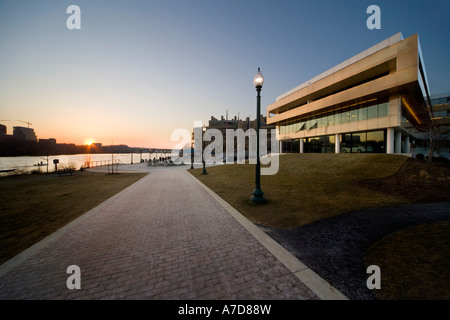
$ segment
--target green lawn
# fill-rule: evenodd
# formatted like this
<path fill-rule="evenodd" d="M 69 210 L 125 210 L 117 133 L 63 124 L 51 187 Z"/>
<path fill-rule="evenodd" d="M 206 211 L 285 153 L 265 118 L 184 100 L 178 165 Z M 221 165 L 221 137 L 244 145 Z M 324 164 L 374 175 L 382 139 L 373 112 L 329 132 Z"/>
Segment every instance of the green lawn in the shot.
<path fill-rule="evenodd" d="M 139 173 L 123 173 L 115 175 L 108 175 L 103 173 L 83 172 L 72 175 L 58 176 L 54 174 L 29 175 L 1 178 L 0 183 L 0 264 L 8 260 L 96 206 L 146 175 Z"/>

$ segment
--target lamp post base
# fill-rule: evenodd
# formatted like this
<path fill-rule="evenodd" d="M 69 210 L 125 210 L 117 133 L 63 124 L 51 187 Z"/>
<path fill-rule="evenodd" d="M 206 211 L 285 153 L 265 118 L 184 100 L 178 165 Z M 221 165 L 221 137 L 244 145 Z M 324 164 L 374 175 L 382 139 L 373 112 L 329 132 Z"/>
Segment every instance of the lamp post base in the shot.
<path fill-rule="evenodd" d="M 267 202 L 263 195 L 264 194 L 261 189 L 257 188 L 255 188 L 250 199 L 251 202 L 255 204 L 263 204 Z"/>
<path fill-rule="evenodd" d="M 201 173 L 202 175 L 206 175 L 207 173 L 205 166 L 205 163 L 203 163 L 203 168 Z"/>

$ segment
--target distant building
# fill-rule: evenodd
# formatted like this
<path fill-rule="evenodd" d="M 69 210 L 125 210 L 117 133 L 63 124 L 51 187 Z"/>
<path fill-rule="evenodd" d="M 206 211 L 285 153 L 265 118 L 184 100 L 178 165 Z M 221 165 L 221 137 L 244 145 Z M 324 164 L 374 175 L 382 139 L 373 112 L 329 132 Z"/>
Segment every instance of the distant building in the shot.
<path fill-rule="evenodd" d="M 57 150 L 57 146 L 56 139 L 52 138 L 48 138 L 50 139 L 39 139 L 39 143 L 38 141 L 40 151 L 47 155 L 53 153 L 55 153 Z"/>
<path fill-rule="evenodd" d="M 54 145 L 56 144 L 56 139 L 54 138 L 50 138 L 48 139 L 39 139 L 39 143 L 41 144 L 45 144 Z"/>
<path fill-rule="evenodd" d="M 226 130 L 229 129 L 235 130 L 237 129 L 241 129 L 245 132 L 249 129 L 256 129 L 257 125 L 257 120 L 251 120 L 248 116 L 244 121 L 236 116 L 231 119 L 226 119 L 222 116 L 218 119 L 212 116 L 210 120 L 206 129 L 215 129 L 219 130 L 222 134 L 223 140 L 223 151 L 225 155 L 226 149 Z M 271 153 L 271 129 L 276 129 L 275 125 L 267 125 L 265 116 L 261 115 L 260 118 L 260 129 L 267 129 L 267 153 Z M 245 140 L 245 149 L 246 155 L 248 155 L 249 147 L 249 140 L 247 137 Z M 237 142 L 235 141 L 234 150 L 236 153 L 238 147 Z M 205 142 L 206 146 L 209 142 Z M 265 150 L 261 150 L 262 153 Z"/>
<path fill-rule="evenodd" d="M 13 136 L 15 140 L 22 141 L 33 141 L 37 142 L 37 138 L 34 130 L 35 129 L 17 126 L 15 127 L 13 127 Z"/>
<path fill-rule="evenodd" d="M 433 136 L 434 150 L 437 155 L 441 157 L 450 158 L 450 92 L 448 93 L 440 94 L 431 96 L 432 114 L 432 125 L 434 132 Z"/>
<path fill-rule="evenodd" d="M 433 95 L 430 96 L 431 104 L 431 118 L 432 124 L 431 129 L 433 148 L 433 156 L 450 159 L 450 92 Z M 412 155 L 415 157 L 421 153 L 425 158 L 429 157 L 430 137 L 430 133 L 426 132 L 421 134 L 418 138 L 413 140 L 411 148 Z"/>
<path fill-rule="evenodd" d="M 0 124 L 0 136 L 6 135 L 7 133 L 7 127 L 4 125 Z"/>

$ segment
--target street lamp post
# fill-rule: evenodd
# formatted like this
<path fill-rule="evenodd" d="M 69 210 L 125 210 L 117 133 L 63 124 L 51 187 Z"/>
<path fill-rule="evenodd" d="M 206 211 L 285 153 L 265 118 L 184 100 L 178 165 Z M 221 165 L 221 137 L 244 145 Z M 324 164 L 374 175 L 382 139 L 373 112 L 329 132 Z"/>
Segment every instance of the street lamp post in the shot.
<path fill-rule="evenodd" d="M 206 128 L 207 127 L 203 126 L 202 131 L 202 158 L 203 168 L 201 174 L 207 174 L 206 167 L 205 167 L 204 150 L 204 134 L 206 130 Z"/>
<path fill-rule="evenodd" d="M 194 162 L 194 140 L 191 140 L 191 168 L 189 169 L 194 169 L 194 164 L 193 166 Z"/>
<path fill-rule="evenodd" d="M 260 130 L 260 106 L 261 98 L 260 93 L 264 82 L 264 78 L 260 71 L 260 68 L 258 68 L 258 71 L 253 80 L 257 93 L 257 120 L 256 118 L 257 124 L 256 132 L 257 138 L 257 149 L 256 154 L 257 160 L 255 174 L 255 189 L 253 190 L 251 198 L 250 197 L 251 202 L 257 204 L 266 203 L 266 200 L 263 195 L 264 194 L 260 187 L 260 154 L 259 150 L 260 144 L 259 140 L 260 140 L 259 134 Z"/>
<path fill-rule="evenodd" d="M 133 164 L 133 148 L 131 148 L 131 154 L 130 152 L 131 160 L 131 164 Z"/>

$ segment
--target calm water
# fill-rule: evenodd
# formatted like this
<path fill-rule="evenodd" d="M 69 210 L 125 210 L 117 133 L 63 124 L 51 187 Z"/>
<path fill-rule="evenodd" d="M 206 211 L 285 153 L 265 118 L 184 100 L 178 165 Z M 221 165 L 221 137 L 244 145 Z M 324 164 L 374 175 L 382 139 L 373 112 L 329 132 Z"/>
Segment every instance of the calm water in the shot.
<path fill-rule="evenodd" d="M 86 162 L 90 162 L 91 166 L 97 166 L 104 165 L 111 162 L 112 158 L 112 154 L 78 154 L 76 155 L 64 155 L 50 156 L 48 159 L 48 168 L 49 172 L 53 172 L 56 168 L 53 162 L 54 158 L 59 160 L 58 169 L 70 166 L 79 169 L 86 166 Z M 40 169 L 43 173 L 47 171 L 47 156 L 24 156 L 22 157 L 0 157 L 0 171 L 16 169 L 16 172 L 0 172 L 0 175 L 14 174 L 21 172 L 25 173 Z M 130 164 L 131 160 L 135 163 L 139 163 L 141 158 L 141 154 L 114 154 L 114 162 L 117 162 L 125 164 Z M 170 154 L 151 153 L 151 158 L 165 156 L 170 156 Z M 142 153 L 142 159 L 145 161 L 150 159 L 150 153 Z M 37 164 L 42 162 L 42 166 L 37 166 Z"/>

